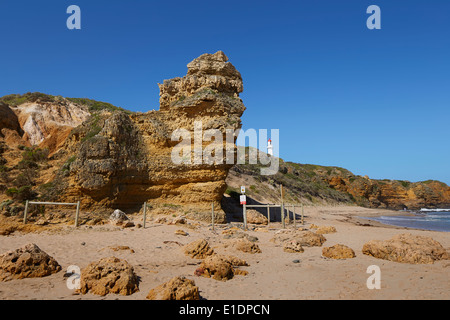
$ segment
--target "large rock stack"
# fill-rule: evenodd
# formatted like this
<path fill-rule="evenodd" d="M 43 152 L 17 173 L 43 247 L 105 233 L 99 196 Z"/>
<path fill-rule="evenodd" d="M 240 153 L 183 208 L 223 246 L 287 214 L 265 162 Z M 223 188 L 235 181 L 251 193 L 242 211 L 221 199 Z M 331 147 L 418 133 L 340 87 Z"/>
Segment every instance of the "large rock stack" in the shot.
<path fill-rule="evenodd" d="M 160 110 L 134 114 L 130 116 L 122 112 L 101 114 L 75 131 L 69 139 L 77 155 L 75 160 L 70 166 L 69 186 L 64 198 L 80 198 L 83 207 L 112 207 L 124 209 L 141 206 L 144 201 L 175 206 L 182 206 L 189 217 L 205 220 L 210 218 L 211 202 L 214 202 L 218 215 L 215 222 L 225 222 L 224 214 L 220 209 L 220 201 L 226 188 L 225 180 L 229 170 L 234 165 L 236 136 L 230 135 L 231 139 L 226 140 L 226 133 L 241 128 L 241 116 L 246 109 L 238 95 L 243 89 L 241 75 L 228 60 L 224 53 L 220 51 L 214 54 L 205 54 L 188 64 L 188 72 L 185 77 L 166 80 L 160 85 Z M 182 163 L 174 163 L 173 158 L 173 150 L 181 141 L 192 148 L 190 153 L 179 153 L 184 159 Z M 193 152 L 200 147 L 200 152 L 211 155 L 215 161 L 208 163 L 204 158 L 197 162 Z M 217 129 L 216 134 L 210 141 L 201 135 L 194 136 L 194 129 L 203 134 L 210 129 Z M 184 137 L 180 140 L 172 135 L 178 129 L 189 133 L 191 141 Z M 200 145 L 193 146 L 195 138 L 200 136 Z M 222 156 L 217 150 L 223 150 Z M 92 132 L 92 127 L 99 129 Z"/>

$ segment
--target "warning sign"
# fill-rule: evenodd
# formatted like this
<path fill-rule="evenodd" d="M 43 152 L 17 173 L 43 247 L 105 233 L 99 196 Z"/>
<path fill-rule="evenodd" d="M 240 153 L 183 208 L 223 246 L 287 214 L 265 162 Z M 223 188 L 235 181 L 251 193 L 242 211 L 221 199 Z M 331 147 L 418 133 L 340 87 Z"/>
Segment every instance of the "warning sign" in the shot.
<path fill-rule="evenodd" d="M 240 203 L 241 205 L 246 204 L 246 196 L 245 195 L 241 195 L 240 198 Z"/>

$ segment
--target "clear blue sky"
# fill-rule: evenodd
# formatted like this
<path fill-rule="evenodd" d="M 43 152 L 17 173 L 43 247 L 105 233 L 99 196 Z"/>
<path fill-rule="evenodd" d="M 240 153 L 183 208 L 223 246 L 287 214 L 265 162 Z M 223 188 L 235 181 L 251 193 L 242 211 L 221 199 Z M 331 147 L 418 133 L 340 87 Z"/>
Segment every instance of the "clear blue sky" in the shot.
<path fill-rule="evenodd" d="M 436 179 L 450 184 L 449 160 L 450 156 L 450 0 L 388 0 L 228 1 L 222 1 L 80 0 L 31 1 L 1 0 L 0 5 L 0 96 L 12 93 L 39 92 L 70 97 L 86 97 L 107 102 L 135 111 L 158 109 L 159 91 L 156 83 L 187 73 L 186 64 L 201 54 L 223 50 L 243 76 L 244 92 L 241 96 L 247 109 L 243 117 L 244 129 L 280 129 L 280 157 L 293 162 L 341 166 L 355 173 L 373 178 L 403 179 L 413 181 Z M 72 4 L 80 6 L 82 15 L 81 30 L 66 29 L 67 7 Z M 370 30 L 366 28 L 367 8 L 371 3 L 381 7 L 381 30 Z"/>

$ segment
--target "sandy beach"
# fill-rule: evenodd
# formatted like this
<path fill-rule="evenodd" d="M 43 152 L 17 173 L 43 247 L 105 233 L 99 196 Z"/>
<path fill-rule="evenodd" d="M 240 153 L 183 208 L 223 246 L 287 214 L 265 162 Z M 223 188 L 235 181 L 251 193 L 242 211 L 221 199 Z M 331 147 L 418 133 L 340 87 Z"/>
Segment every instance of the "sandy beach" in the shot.
<path fill-rule="evenodd" d="M 209 224 L 188 220 L 188 224 L 174 225 L 155 223 L 155 217 L 149 217 L 145 228 L 124 228 L 107 225 L 73 227 L 69 226 L 39 233 L 15 233 L 0 238 L 0 254 L 20 247 L 28 243 L 34 243 L 57 260 L 62 267 L 61 271 L 50 276 L 0 282 L 0 299 L 29 299 L 74 300 L 122 299 L 127 300 L 145 299 L 150 290 L 176 276 L 182 276 L 194 280 L 200 291 L 201 298 L 209 300 L 257 300 L 350 299 L 450 299 L 450 260 L 443 260 L 430 264 L 407 264 L 378 259 L 362 254 L 362 246 L 369 240 L 386 240 L 397 234 L 408 232 L 415 235 L 429 236 L 440 243 L 450 252 L 450 238 L 448 233 L 391 227 L 357 217 L 395 214 L 399 212 L 363 208 L 351 206 L 331 207 L 306 207 L 304 228 L 308 228 L 311 224 L 336 227 L 337 233 L 325 234 L 326 241 L 323 246 L 331 246 L 339 243 L 347 245 L 355 251 L 356 258 L 341 260 L 330 259 L 322 256 L 322 247 L 306 247 L 303 253 L 285 253 L 280 245 L 270 241 L 281 227 L 281 223 L 271 223 L 267 226 L 253 226 L 245 233 L 257 237 L 262 253 L 253 254 L 240 252 L 227 245 L 229 240 L 224 238 L 223 230 L 230 228 L 230 224 L 216 225 L 214 231 Z M 64 275 L 69 265 L 75 265 L 83 269 L 91 262 L 110 256 L 127 260 L 140 278 L 139 291 L 129 296 L 110 294 L 103 297 L 89 293 L 84 295 L 76 293 L 67 287 Z M 248 271 L 248 275 L 238 275 L 228 281 L 219 281 L 194 275 L 195 270 L 202 260 L 187 257 L 183 251 L 183 245 L 202 238 L 206 239 L 217 253 L 233 255 L 247 261 L 249 266 L 240 268 Z M 381 289 L 368 289 L 366 283 L 369 276 L 366 269 L 371 265 L 378 265 L 381 271 Z M 131 250 L 114 251 L 111 247 L 128 246 Z M 130 216 L 137 223 L 142 221 L 142 215 Z M 180 229 L 189 234 L 185 236 L 175 234 Z M 287 228 L 294 228 L 291 223 Z"/>

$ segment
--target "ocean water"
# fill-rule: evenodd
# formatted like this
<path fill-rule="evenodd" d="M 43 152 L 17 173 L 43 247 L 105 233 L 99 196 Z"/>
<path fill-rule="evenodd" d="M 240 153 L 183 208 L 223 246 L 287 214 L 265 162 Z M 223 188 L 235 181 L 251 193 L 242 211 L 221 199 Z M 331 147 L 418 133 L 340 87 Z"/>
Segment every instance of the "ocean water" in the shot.
<path fill-rule="evenodd" d="M 417 229 L 423 229 L 428 230 L 450 232 L 450 209 L 421 209 L 420 211 L 414 212 L 409 212 L 413 215 L 386 216 L 374 217 L 364 217 L 367 219 L 377 221 L 384 224 L 410 228 Z"/>

